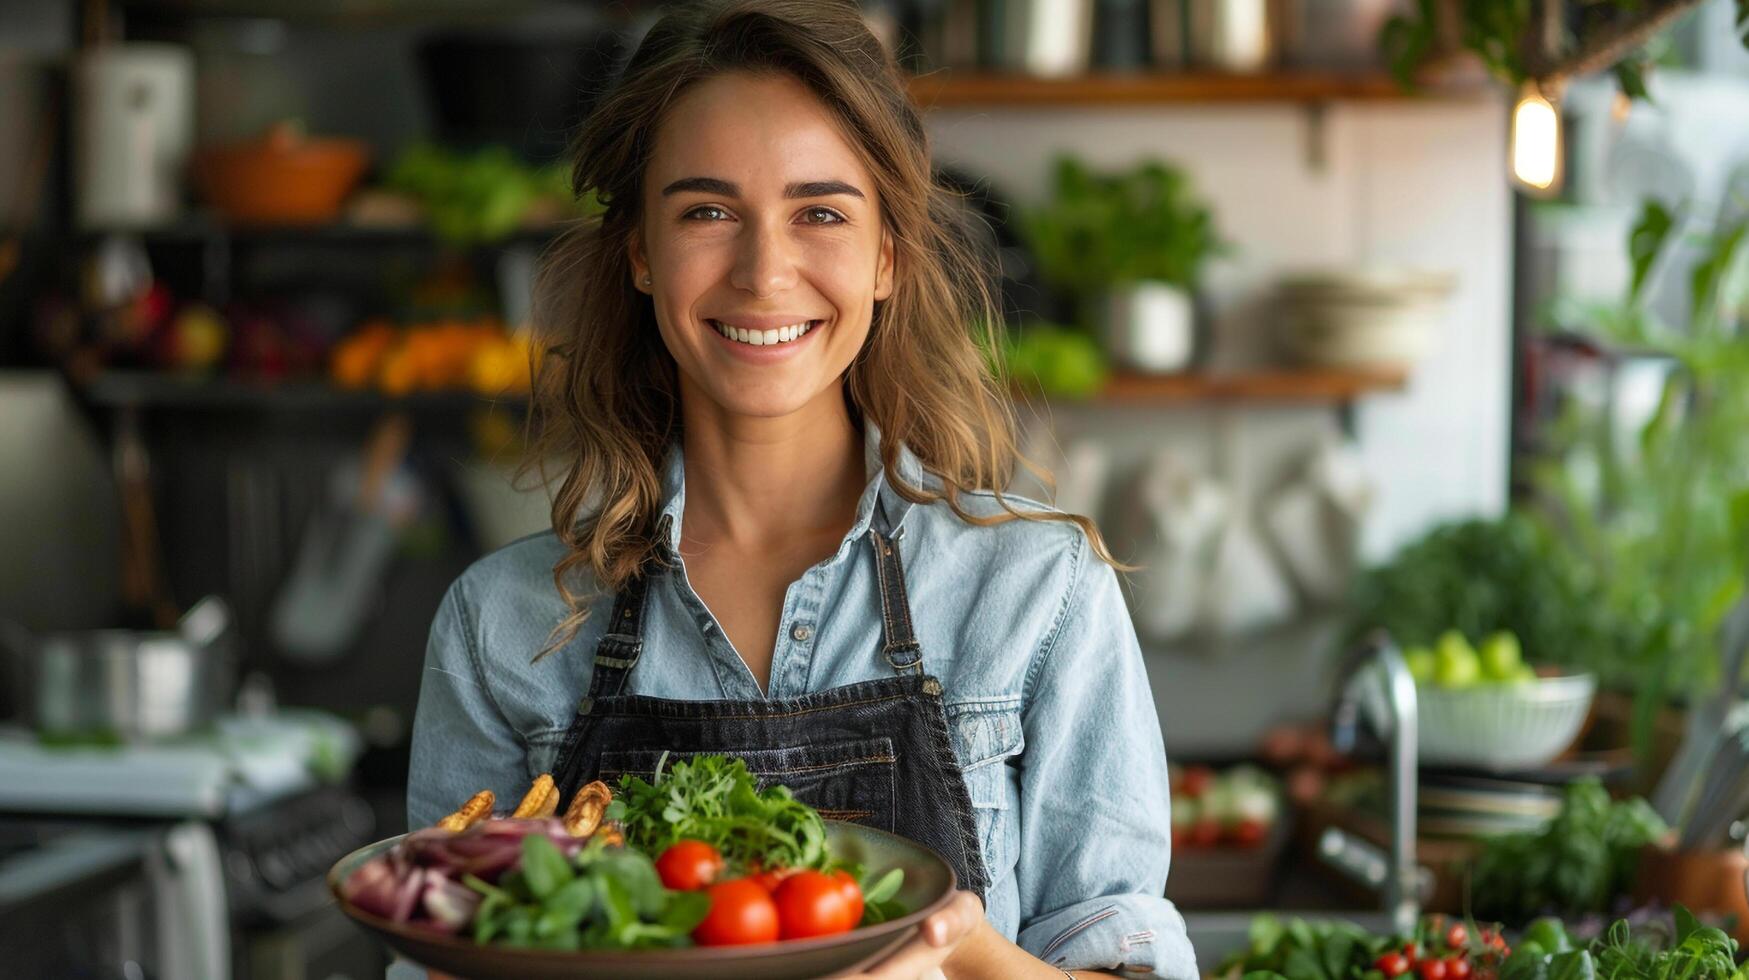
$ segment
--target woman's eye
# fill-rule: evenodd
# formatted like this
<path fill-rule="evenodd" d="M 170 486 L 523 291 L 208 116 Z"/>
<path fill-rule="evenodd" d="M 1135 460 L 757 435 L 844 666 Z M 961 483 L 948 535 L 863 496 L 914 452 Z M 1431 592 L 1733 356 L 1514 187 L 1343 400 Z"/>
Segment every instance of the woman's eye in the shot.
<path fill-rule="evenodd" d="M 716 220 L 720 220 L 720 216 L 726 216 L 726 211 L 720 207 L 714 206 L 701 206 L 686 213 L 684 217 L 689 218 L 702 217 L 702 220 L 712 221 Z M 708 212 L 716 216 L 706 216 Z"/>
<path fill-rule="evenodd" d="M 813 207 L 804 212 L 808 223 L 821 224 L 841 223 L 844 219 L 836 212 L 826 207 Z"/>

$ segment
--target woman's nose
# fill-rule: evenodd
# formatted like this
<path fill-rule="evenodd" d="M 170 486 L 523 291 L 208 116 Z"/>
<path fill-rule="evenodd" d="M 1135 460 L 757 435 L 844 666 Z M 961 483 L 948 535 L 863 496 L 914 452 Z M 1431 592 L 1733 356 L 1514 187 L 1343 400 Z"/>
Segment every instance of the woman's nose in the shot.
<path fill-rule="evenodd" d="M 738 244 L 738 251 L 730 285 L 760 297 L 778 294 L 794 285 L 797 277 L 795 244 L 781 227 L 771 227 L 758 221 L 748 225 Z"/>

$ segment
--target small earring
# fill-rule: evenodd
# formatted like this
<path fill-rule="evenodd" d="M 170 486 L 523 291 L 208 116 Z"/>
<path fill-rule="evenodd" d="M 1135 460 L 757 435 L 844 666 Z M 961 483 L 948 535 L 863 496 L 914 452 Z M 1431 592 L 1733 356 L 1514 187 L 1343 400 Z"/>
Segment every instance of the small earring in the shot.
<path fill-rule="evenodd" d="M 652 278 L 650 274 L 645 274 L 642 280 L 642 284 L 647 287 L 652 284 Z"/>

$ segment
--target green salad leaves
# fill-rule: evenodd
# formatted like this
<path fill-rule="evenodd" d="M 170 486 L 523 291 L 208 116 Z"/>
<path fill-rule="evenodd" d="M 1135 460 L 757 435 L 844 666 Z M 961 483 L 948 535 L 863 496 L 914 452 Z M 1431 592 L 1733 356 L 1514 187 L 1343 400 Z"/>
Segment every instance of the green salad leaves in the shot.
<path fill-rule="evenodd" d="M 787 787 L 776 786 L 760 791 L 743 760 L 716 756 L 699 756 L 664 768 L 660 763 L 651 783 L 632 775 L 623 775 L 606 817 L 622 824 L 627 845 L 649 854 L 660 854 L 681 838 L 703 841 L 716 848 L 730 866 L 744 871 L 757 866 L 827 870 L 830 864 L 824 822 L 816 811 L 795 799 Z"/>
<path fill-rule="evenodd" d="M 691 945 L 690 934 L 709 912 L 710 900 L 704 893 L 665 890 L 650 858 L 636 851 L 591 843 L 569 861 L 553 842 L 539 833 L 523 837 L 521 867 L 504 874 L 496 886 L 469 874 L 463 883 L 484 897 L 473 919 L 474 940 L 482 944 L 495 941 L 508 946 L 557 950 L 656 948 Z"/>

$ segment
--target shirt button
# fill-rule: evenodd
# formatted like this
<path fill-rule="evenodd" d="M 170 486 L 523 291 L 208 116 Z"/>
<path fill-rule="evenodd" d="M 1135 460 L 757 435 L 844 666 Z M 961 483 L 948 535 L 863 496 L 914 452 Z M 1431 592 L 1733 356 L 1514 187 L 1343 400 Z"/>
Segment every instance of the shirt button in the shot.
<path fill-rule="evenodd" d="M 811 630 L 806 624 L 797 624 L 792 627 L 791 634 L 793 639 L 799 642 L 807 641 L 811 635 Z"/>

